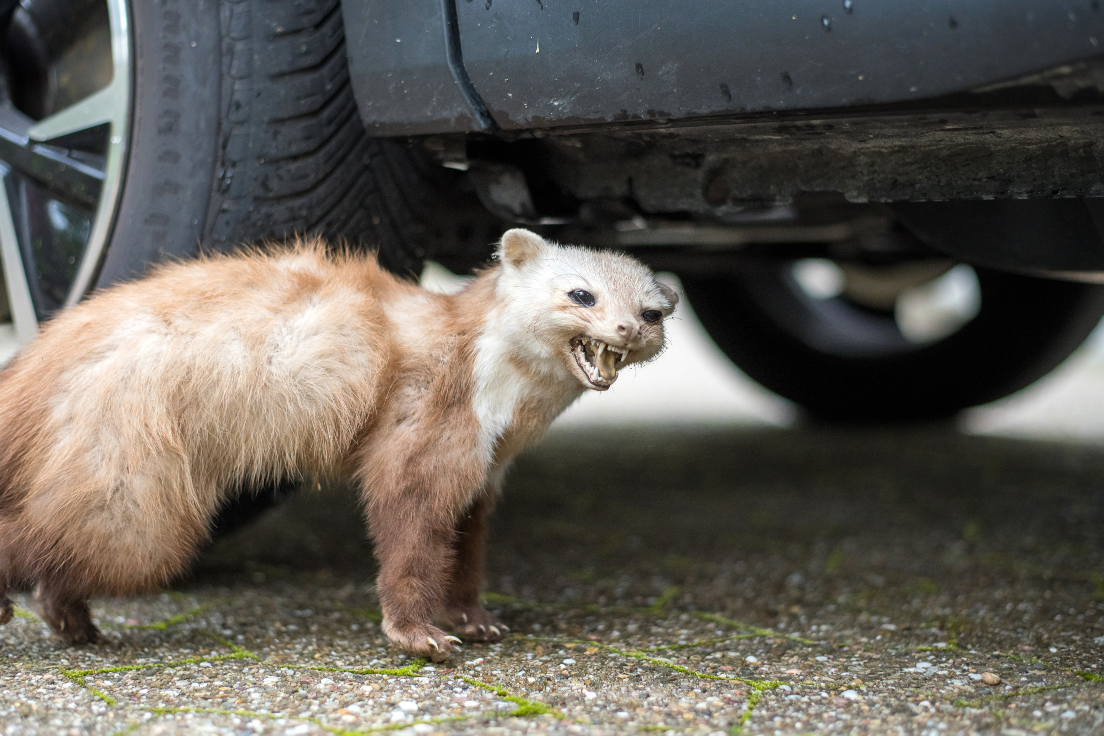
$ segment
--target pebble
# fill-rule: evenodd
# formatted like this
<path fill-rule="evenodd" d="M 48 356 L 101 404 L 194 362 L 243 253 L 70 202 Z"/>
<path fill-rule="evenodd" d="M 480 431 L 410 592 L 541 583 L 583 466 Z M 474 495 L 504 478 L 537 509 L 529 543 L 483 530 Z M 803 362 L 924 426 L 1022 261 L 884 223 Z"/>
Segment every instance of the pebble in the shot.
<path fill-rule="evenodd" d="M 745 658 L 746 663 L 756 663 L 759 661 L 755 656 L 751 655 L 750 655 Z"/>
<path fill-rule="evenodd" d="M 1000 676 L 992 672 L 986 672 L 981 675 L 981 681 L 988 685 L 993 686 L 1000 684 L 1001 680 Z"/>
<path fill-rule="evenodd" d="M 859 694 L 855 690 L 851 689 L 847 689 L 841 693 L 842 697 L 851 700 L 856 700 L 859 698 Z"/>

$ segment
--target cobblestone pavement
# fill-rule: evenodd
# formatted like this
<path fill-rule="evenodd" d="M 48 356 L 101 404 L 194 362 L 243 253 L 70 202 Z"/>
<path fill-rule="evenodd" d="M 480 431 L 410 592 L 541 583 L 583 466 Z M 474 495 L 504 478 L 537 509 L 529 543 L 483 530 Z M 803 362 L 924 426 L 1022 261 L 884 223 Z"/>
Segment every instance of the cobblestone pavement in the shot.
<path fill-rule="evenodd" d="M 456 660 L 434 667 L 395 652 L 380 633 L 371 559 L 351 494 L 341 489 L 305 494 L 207 551 L 191 576 L 167 591 L 135 599 L 97 600 L 93 610 L 106 636 L 101 645 L 68 650 L 48 635 L 26 594 L 18 596 L 19 616 L 0 630 L 0 730 L 3 734 L 218 733 L 590 733 L 989 733 L 1011 736 L 1039 732 L 1104 733 L 1104 447 L 966 436 L 944 427 L 879 431 L 796 429 L 587 430 L 569 426 L 518 462 L 495 520 L 487 598 L 514 632 L 499 645 L 466 645 Z"/>

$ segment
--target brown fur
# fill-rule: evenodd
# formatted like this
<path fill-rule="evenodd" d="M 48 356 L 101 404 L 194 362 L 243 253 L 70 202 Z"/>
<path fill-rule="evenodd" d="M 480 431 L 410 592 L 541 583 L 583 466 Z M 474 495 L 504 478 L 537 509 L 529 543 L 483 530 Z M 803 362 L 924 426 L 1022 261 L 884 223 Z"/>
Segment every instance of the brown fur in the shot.
<path fill-rule="evenodd" d="M 522 230 L 504 235 L 500 263 L 455 296 L 432 295 L 381 270 L 373 258 L 331 253 L 317 240 L 268 254 L 257 251 L 162 267 L 148 278 L 101 293 L 52 321 L 0 377 L 0 625 L 12 616 L 8 588 L 34 583 L 42 614 L 55 633 L 73 645 L 97 640 L 87 603 L 94 594 L 125 595 L 154 588 L 182 572 L 207 534 L 214 512 L 233 488 L 300 475 L 350 477 L 357 479 L 380 566 L 378 585 L 386 633 L 401 647 L 438 660 L 447 657 L 454 645 L 431 618 L 472 639 L 498 639 L 505 627 L 477 604 L 485 553 L 486 520 L 511 457 L 541 436 L 551 420 L 585 388 L 568 343 L 578 333 L 612 341 L 632 331 L 633 362 L 654 356 L 662 346 L 662 326 L 632 318 L 633 311 L 656 307 L 668 315 L 676 300 L 639 265 L 623 257 L 554 247 Z M 602 310 L 581 310 L 542 280 L 570 278 L 587 267 L 610 294 Z M 638 291 L 622 306 L 617 290 Z M 578 261 L 564 276 L 561 260 Z"/>

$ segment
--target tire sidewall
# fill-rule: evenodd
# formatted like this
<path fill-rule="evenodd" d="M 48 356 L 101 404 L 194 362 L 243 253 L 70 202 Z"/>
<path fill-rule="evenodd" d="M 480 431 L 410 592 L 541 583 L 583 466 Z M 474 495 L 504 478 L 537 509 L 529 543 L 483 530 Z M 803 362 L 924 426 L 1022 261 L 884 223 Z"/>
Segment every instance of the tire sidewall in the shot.
<path fill-rule="evenodd" d="M 221 75 L 219 8 L 218 0 L 133 0 L 128 6 L 133 60 L 130 142 L 119 205 L 96 285 L 98 289 L 141 275 L 151 264 L 195 254 L 202 235 L 214 173 L 219 124 L 220 79 Z"/>

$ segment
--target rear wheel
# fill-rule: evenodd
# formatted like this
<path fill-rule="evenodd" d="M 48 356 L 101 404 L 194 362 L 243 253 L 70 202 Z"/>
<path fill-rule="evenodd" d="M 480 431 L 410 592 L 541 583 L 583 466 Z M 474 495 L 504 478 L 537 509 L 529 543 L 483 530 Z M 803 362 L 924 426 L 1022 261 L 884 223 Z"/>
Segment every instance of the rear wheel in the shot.
<path fill-rule="evenodd" d="M 682 280 L 688 297 L 711 336 L 736 365 L 761 384 L 824 419 L 856 421 L 894 421 L 946 418 L 965 408 L 997 399 L 1023 388 L 1052 370 L 1082 343 L 1104 315 L 1104 287 L 1030 277 L 933 261 L 915 264 L 912 278 L 871 268 L 852 278 L 863 286 L 849 295 L 847 265 L 840 269 L 836 285 L 812 278 L 808 262 L 775 264 L 732 275 L 685 275 Z M 909 317 L 907 299 L 956 281 L 960 304 L 956 314 L 940 316 L 937 304 L 927 315 Z"/>

